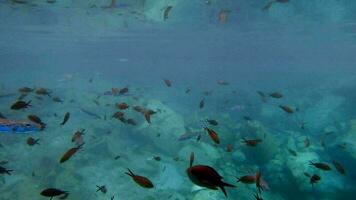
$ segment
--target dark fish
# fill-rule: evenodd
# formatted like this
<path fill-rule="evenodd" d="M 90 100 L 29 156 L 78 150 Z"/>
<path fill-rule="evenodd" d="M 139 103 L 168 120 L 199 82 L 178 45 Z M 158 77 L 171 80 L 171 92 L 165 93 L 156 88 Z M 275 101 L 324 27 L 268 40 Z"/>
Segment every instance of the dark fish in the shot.
<path fill-rule="evenodd" d="M 101 117 L 97 114 L 83 108 L 80 108 L 80 110 L 86 114 L 95 118 L 96 119 L 101 119 Z"/>
<path fill-rule="evenodd" d="M 252 121 L 252 119 L 248 116 L 243 116 L 243 119 L 247 121 Z"/>
<path fill-rule="evenodd" d="M 321 179 L 321 177 L 315 174 L 310 177 L 310 182 L 312 185 L 312 186 L 316 183 L 318 183 Z"/>
<path fill-rule="evenodd" d="M 205 99 L 204 98 L 200 101 L 199 106 L 200 109 L 204 108 L 205 103 Z"/>
<path fill-rule="evenodd" d="M 151 123 L 151 115 L 155 114 L 156 112 L 152 110 L 149 109 L 144 112 L 144 116 L 147 122 L 150 123 Z"/>
<path fill-rule="evenodd" d="M 154 156 L 153 159 L 157 161 L 161 161 L 161 157 L 159 156 Z"/>
<path fill-rule="evenodd" d="M 330 171 L 331 169 L 331 168 L 328 164 L 324 163 L 314 163 L 311 161 L 310 160 L 310 165 L 312 165 L 317 168 L 325 171 Z"/>
<path fill-rule="evenodd" d="M 143 107 L 139 106 L 133 106 L 133 108 L 134 110 L 143 114 L 145 110 Z"/>
<path fill-rule="evenodd" d="M 272 0 L 266 4 L 262 9 L 263 10 L 269 10 L 272 6 L 274 3 L 287 3 L 290 1 L 288 0 Z"/>
<path fill-rule="evenodd" d="M 22 87 L 18 89 L 18 92 L 23 93 L 29 93 L 34 91 L 34 88 L 24 87 Z"/>
<path fill-rule="evenodd" d="M 332 162 L 334 166 L 339 173 L 344 175 L 345 173 L 346 175 L 346 172 L 343 166 L 343 165 L 338 162 L 334 160 Z"/>
<path fill-rule="evenodd" d="M 231 144 L 227 144 L 225 151 L 228 152 L 232 152 L 233 150 L 233 145 Z"/>
<path fill-rule="evenodd" d="M 212 119 L 208 119 L 206 120 L 210 125 L 217 126 L 218 124 L 218 122 L 216 120 Z"/>
<path fill-rule="evenodd" d="M 134 181 L 135 182 L 142 187 L 147 188 L 153 188 L 154 186 L 152 182 L 147 178 L 143 176 L 135 175 L 129 168 L 127 173 L 126 171 L 125 174 L 129 175 Z"/>
<path fill-rule="evenodd" d="M 26 143 L 30 146 L 34 146 L 36 144 L 40 145 L 39 144 L 39 140 L 41 139 L 35 139 L 31 137 L 29 137 L 26 142 L 28 142 Z"/>
<path fill-rule="evenodd" d="M 26 4 L 29 3 L 25 0 L 10 0 L 14 3 L 21 4 Z"/>
<path fill-rule="evenodd" d="M 63 103 L 63 101 L 60 97 L 56 96 L 57 97 L 53 97 L 52 100 L 55 102 L 59 103 Z"/>
<path fill-rule="evenodd" d="M 60 190 L 61 189 L 50 188 L 48 188 L 44 190 L 39 194 L 43 195 L 41 196 L 50 197 L 50 200 L 54 197 L 64 195 L 64 196 L 68 196 L 69 192 Z"/>
<path fill-rule="evenodd" d="M 187 88 L 185 92 L 186 94 L 190 93 L 191 89 L 192 88 Z"/>
<path fill-rule="evenodd" d="M 131 119 L 127 119 L 126 122 L 127 123 L 131 125 L 135 125 L 133 126 L 137 125 L 136 121 L 134 119 L 130 118 Z"/>
<path fill-rule="evenodd" d="M 119 94 L 123 95 L 124 94 L 128 93 L 129 91 L 128 87 L 127 87 L 120 89 Z"/>
<path fill-rule="evenodd" d="M 27 118 L 31 121 L 35 123 L 40 125 L 42 131 L 46 126 L 46 125 L 38 116 L 34 115 L 28 115 Z"/>
<path fill-rule="evenodd" d="M 283 105 L 279 105 L 280 108 L 284 111 L 289 114 L 291 114 L 295 112 L 294 109 L 289 106 Z"/>
<path fill-rule="evenodd" d="M 216 144 L 220 144 L 220 140 L 217 133 L 213 130 L 209 128 L 205 127 L 204 129 L 207 131 L 210 137 Z"/>
<path fill-rule="evenodd" d="M 50 89 L 44 88 L 39 88 L 37 89 L 36 89 L 35 93 L 38 95 L 45 95 L 50 97 L 52 92 L 53 91 L 48 90 Z"/>
<path fill-rule="evenodd" d="M 283 95 L 281 93 L 277 92 L 272 92 L 274 93 L 270 93 L 269 96 L 273 98 L 277 98 L 278 99 L 283 97 Z"/>
<path fill-rule="evenodd" d="M 171 87 L 172 86 L 172 82 L 168 79 L 164 79 L 164 83 L 165 83 L 167 87 Z"/>
<path fill-rule="evenodd" d="M 96 185 L 97 189 L 96 192 L 100 191 L 101 192 L 105 194 L 106 192 L 107 194 L 107 189 L 105 185 L 101 186 Z"/>
<path fill-rule="evenodd" d="M 22 100 L 15 102 L 11 107 L 12 110 L 18 110 L 27 108 L 31 106 L 31 101 L 26 102 L 24 101 L 20 101 Z"/>
<path fill-rule="evenodd" d="M 84 143 L 76 147 L 70 149 L 61 157 L 60 162 L 61 163 L 62 163 L 70 159 L 77 151 L 81 149 L 84 144 Z"/>
<path fill-rule="evenodd" d="M 293 150 L 288 148 L 288 152 L 293 156 L 297 156 L 297 152 Z"/>
<path fill-rule="evenodd" d="M 167 6 L 164 10 L 163 15 L 163 19 L 166 20 L 169 18 L 169 14 L 173 7 L 174 6 Z"/>
<path fill-rule="evenodd" d="M 227 194 L 224 187 L 226 186 L 229 187 L 235 187 L 234 185 L 227 183 L 223 182 L 222 180 L 223 178 L 216 170 L 209 166 L 201 165 L 197 165 L 193 166 L 194 156 L 193 152 L 191 155 L 190 162 L 190 166 L 186 171 L 190 180 L 195 184 L 199 186 L 214 190 L 216 190 L 219 188 L 221 189 L 225 196 L 227 196 Z"/>
<path fill-rule="evenodd" d="M 5 168 L 1 166 L 0 167 L 0 174 L 5 174 L 5 173 L 9 175 L 11 175 L 11 173 L 9 173 L 13 171 L 14 170 L 10 170 Z"/>
<path fill-rule="evenodd" d="M 257 93 L 260 97 L 262 102 L 265 102 L 263 103 L 267 102 L 267 97 L 265 93 L 261 91 L 257 91 Z"/>
<path fill-rule="evenodd" d="M 231 84 L 230 83 L 226 81 L 222 80 L 218 80 L 217 83 L 217 84 L 226 86 L 227 85 Z"/>
<path fill-rule="evenodd" d="M 255 147 L 260 143 L 263 141 L 260 139 L 252 139 L 248 140 L 244 138 L 243 139 L 242 143 L 244 143 L 248 146 Z"/>
<path fill-rule="evenodd" d="M 70 116 L 70 113 L 68 112 L 66 112 L 64 116 L 64 118 L 61 124 L 59 125 L 63 125 L 69 120 Z"/>
<path fill-rule="evenodd" d="M 200 134 L 196 132 L 192 132 L 188 131 L 184 133 L 185 134 L 180 135 L 178 139 L 179 141 L 183 141 L 188 140 L 194 138 Z"/>

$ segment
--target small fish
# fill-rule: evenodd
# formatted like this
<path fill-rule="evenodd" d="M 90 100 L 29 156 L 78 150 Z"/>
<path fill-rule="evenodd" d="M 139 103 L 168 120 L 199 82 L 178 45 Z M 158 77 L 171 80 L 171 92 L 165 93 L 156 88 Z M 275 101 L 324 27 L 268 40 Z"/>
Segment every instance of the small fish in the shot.
<path fill-rule="evenodd" d="M 278 3 L 287 3 L 290 1 L 288 0 L 272 0 L 266 4 L 266 5 L 261 9 L 265 11 L 270 9 L 271 8 L 273 4 Z"/>
<path fill-rule="evenodd" d="M 151 115 L 155 114 L 156 112 L 152 110 L 149 109 L 144 112 L 144 116 L 147 122 L 150 123 L 151 123 Z"/>
<path fill-rule="evenodd" d="M 79 146 L 84 143 L 83 135 L 85 134 L 84 131 L 85 133 L 85 129 L 80 129 L 74 133 L 72 137 L 71 142 L 75 142 L 76 145 Z"/>
<path fill-rule="evenodd" d="M 79 109 L 86 114 L 95 118 L 96 119 L 101 119 L 101 117 L 97 114 L 86 109 L 82 108 Z"/>
<path fill-rule="evenodd" d="M 277 98 L 278 99 L 283 97 L 283 95 L 281 93 L 277 92 L 272 92 L 274 93 L 270 93 L 269 96 L 273 98 Z"/>
<path fill-rule="evenodd" d="M 0 132 L 20 133 L 36 132 L 41 130 L 41 126 L 38 124 L 27 121 L 13 120 L 5 119 L 1 119 L 0 117 Z"/>
<path fill-rule="evenodd" d="M 59 103 L 63 103 L 63 101 L 60 97 L 56 96 L 57 97 L 53 97 L 52 100 L 55 102 Z"/>
<path fill-rule="evenodd" d="M 133 108 L 134 110 L 143 114 L 145 110 L 143 107 L 139 106 L 133 106 Z"/>
<path fill-rule="evenodd" d="M 165 83 L 167 87 L 171 87 L 172 86 L 172 82 L 168 79 L 164 79 L 164 83 Z"/>
<path fill-rule="evenodd" d="M 192 132 L 188 131 L 178 137 L 178 141 L 183 141 L 191 139 L 196 137 L 200 134 L 197 132 Z"/>
<path fill-rule="evenodd" d="M 48 188 L 44 190 L 39 194 L 46 197 L 50 197 L 50 200 L 52 200 L 53 197 L 64 195 L 64 196 L 68 196 L 69 192 L 60 190 L 61 189 L 52 188 Z"/>
<path fill-rule="evenodd" d="M 35 93 L 38 95 L 43 95 L 51 97 L 51 95 L 52 91 L 46 88 L 39 88 L 37 89 L 36 89 Z"/>
<path fill-rule="evenodd" d="M 206 130 L 208 133 L 210 137 L 216 144 L 220 144 L 220 140 L 217 133 L 213 130 L 209 128 L 205 127 L 204 130 Z"/>
<path fill-rule="evenodd" d="M 312 186 L 316 183 L 318 183 L 321 179 L 322 178 L 318 175 L 315 174 L 310 177 L 310 182 L 312 185 Z"/>
<path fill-rule="evenodd" d="M 246 121 L 252 121 L 252 119 L 248 116 L 243 116 L 243 119 Z"/>
<path fill-rule="evenodd" d="M 240 182 L 246 184 L 255 184 L 256 182 L 256 176 L 254 175 L 247 175 L 237 178 L 237 182 Z"/>
<path fill-rule="evenodd" d="M 346 172 L 343 166 L 343 165 L 338 162 L 334 160 L 332 162 L 334 166 L 339 173 L 344 175 L 345 173 L 346 175 Z"/>
<path fill-rule="evenodd" d="M 129 88 L 127 87 L 120 89 L 119 94 L 121 95 L 125 94 L 129 92 Z"/>
<path fill-rule="evenodd" d="M 279 105 L 280 108 L 285 112 L 289 114 L 291 114 L 295 112 L 294 109 L 289 106 L 283 105 Z"/>
<path fill-rule="evenodd" d="M 248 146 L 255 147 L 260 143 L 263 141 L 260 139 L 252 139 L 248 140 L 244 138 L 243 139 L 242 143 L 244 143 Z"/>
<path fill-rule="evenodd" d="M 267 97 L 265 93 L 261 91 L 257 91 L 257 93 L 260 97 L 262 102 L 266 103 L 267 101 Z"/>
<path fill-rule="evenodd" d="M 218 124 L 218 122 L 216 120 L 212 119 L 206 119 L 206 120 L 210 125 L 217 126 Z"/>
<path fill-rule="evenodd" d="M 130 107 L 129 106 L 127 103 L 123 102 L 119 103 L 118 104 L 117 102 L 116 107 L 121 110 L 124 110 Z"/>
<path fill-rule="evenodd" d="M 191 88 L 187 88 L 185 92 L 187 94 L 191 92 Z"/>
<path fill-rule="evenodd" d="M 31 100 L 27 102 L 20 100 L 18 101 L 13 104 L 12 103 L 11 109 L 13 110 L 17 110 L 24 109 L 30 107 L 31 107 Z"/>
<path fill-rule="evenodd" d="M 169 15 L 173 7 L 174 6 L 167 6 L 164 10 L 163 15 L 163 19 L 166 20 L 169 18 Z"/>
<path fill-rule="evenodd" d="M 28 115 L 27 118 L 31 121 L 35 123 L 40 125 L 42 131 L 46 126 L 46 125 L 38 116 L 34 115 Z"/>
<path fill-rule="evenodd" d="M 217 84 L 225 86 L 231 84 L 227 81 L 221 80 L 219 80 L 218 79 Z"/>
<path fill-rule="evenodd" d="M 228 144 L 226 147 L 225 151 L 228 152 L 232 152 L 233 150 L 233 145 L 232 144 Z"/>
<path fill-rule="evenodd" d="M 134 119 L 130 118 L 126 120 L 126 123 L 131 125 L 136 126 L 137 124 L 137 123 Z"/>
<path fill-rule="evenodd" d="M 26 140 L 28 141 L 26 141 L 29 146 L 33 146 L 37 144 L 38 146 L 39 144 L 39 140 L 41 139 L 35 139 L 31 137 L 30 137 Z"/>
<path fill-rule="evenodd" d="M 100 191 L 101 192 L 105 194 L 107 193 L 107 189 L 105 185 L 101 186 L 96 185 L 97 189 L 96 192 Z"/>
<path fill-rule="evenodd" d="M 297 156 L 297 152 L 289 148 L 288 147 L 288 151 L 291 155 L 296 157 Z"/>
<path fill-rule="evenodd" d="M 223 9 L 219 11 L 218 16 L 218 21 L 221 23 L 225 23 L 227 21 L 228 17 L 228 16 L 230 12 L 229 10 L 225 10 Z"/>
<path fill-rule="evenodd" d="M 312 165 L 317 168 L 325 171 L 330 171 L 331 169 L 331 168 L 328 164 L 324 163 L 314 163 L 311 161 L 310 160 L 310 165 Z"/>
<path fill-rule="evenodd" d="M 66 112 L 64 116 L 64 118 L 61 124 L 59 125 L 65 125 L 65 123 L 69 120 L 70 116 L 70 113 L 68 112 Z"/>
<path fill-rule="evenodd" d="M 32 88 L 26 87 L 22 87 L 18 89 L 18 92 L 21 93 L 29 93 L 34 91 L 36 89 Z"/>
<path fill-rule="evenodd" d="M 11 172 L 14 170 L 7 169 L 1 166 L 0 167 L 0 174 L 6 174 L 11 175 L 10 171 Z"/>
<path fill-rule="evenodd" d="M 200 109 L 204 108 L 205 103 L 205 99 L 204 98 L 200 101 L 199 106 Z"/>
<path fill-rule="evenodd" d="M 310 142 L 309 138 L 306 138 L 304 141 L 304 147 L 307 148 L 310 146 Z"/>
<path fill-rule="evenodd" d="M 161 157 L 159 156 L 155 156 L 152 158 L 156 161 L 161 161 Z"/>
<path fill-rule="evenodd" d="M 84 143 L 76 147 L 70 149 L 66 152 L 65 153 L 61 158 L 60 161 L 60 163 L 63 163 L 71 158 L 77 151 L 81 149 L 84 144 Z"/>
<path fill-rule="evenodd" d="M 125 174 L 129 175 L 134 181 L 135 182 L 139 185 L 144 188 L 153 188 L 154 186 L 152 182 L 147 178 L 143 176 L 135 175 L 129 168 L 127 173 L 126 171 Z"/>

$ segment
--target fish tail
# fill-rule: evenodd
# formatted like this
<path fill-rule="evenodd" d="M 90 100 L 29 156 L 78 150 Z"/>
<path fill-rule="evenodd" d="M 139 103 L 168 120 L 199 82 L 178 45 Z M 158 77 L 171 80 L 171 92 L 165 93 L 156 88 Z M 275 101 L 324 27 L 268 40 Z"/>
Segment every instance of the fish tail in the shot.
<path fill-rule="evenodd" d="M 224 182 L 222 182 L 223 186 L 230 187 L 235 187 L 237 186 Z"/>
<path fill-rule="evenodd" d="M 32 105 L 31 104 L 32 100 L 29 100 L 26 104 L 26 105 L 31 107 Z"/>
<path fill-rule="evenodd" d="M 133 172 L 128 168 L 126 169 L 129 171 L 124 173 L 132 177 L 134 176 Z"/>
<path fill-rule="evenodd" d="M 11 172 L 14 170 L 6 170 L 6 173 L 9 175 L 11 175 L 10 171 Z"/>

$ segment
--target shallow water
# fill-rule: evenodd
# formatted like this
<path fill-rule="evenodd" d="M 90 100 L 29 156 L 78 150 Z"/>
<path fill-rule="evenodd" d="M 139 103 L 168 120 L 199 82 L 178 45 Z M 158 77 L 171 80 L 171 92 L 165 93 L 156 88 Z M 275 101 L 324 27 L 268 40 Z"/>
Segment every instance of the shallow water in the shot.
<path fill-rule="evenodd" d="M 46 188 L 56 188 L 70 193 L 67 199 L 135 199 L 176 199 L 181 200 L 254 199 L 257 192 L 256 184 L 244 185 L 235 178 L 260 172 L 270 188 L 259 193 L 264 199 L 277 200 L 281 199 L 336 200 L 351 199 L 356 192 L 354 167 L 356 158 L 355 147 L 356 117 L 354 109 L 356 82 L 355 55 L 356 49 L 354 3 L 350 1 L 329 1 L 321 6 L 318 2 L 301 1 L 282 4 L 275 3 L 269 11 L 262 12 L 263 3 L 256 1 L 210 1 L 210 5 L 202 1 L 138 1 L 122 1 L 126 6 L 108 10 L 100 8 L 111 2 L 89 1 L 47 3 L 32 1 L 26 5 L 15 4 L 10 1 L 0 1 L 0 113 L 9 120 L 28 121 L 27 116 L 31 114 L 38 116 L 46 125 L 45 130 L 26 133 L 5 132 L 0 134 L 0 167 L 12 170 L 10 174 L 0 172 L 0 200 L 49 199 L 39 194 Z M 187 174 L 191 152 L 195 154 L 194 165 L 206 165 L 212 167 L 223 177 L 223 181 L 238 186 L 236 188 L 225 187 L 228 198 L 221 191 L 196 186 Z M 36 89 L 23 98 L 24 102 L 31 101 L 31 107 L 18 110 L 10 109 L 22 94 L 17 90 L 25 86 Z M 154 189 L 143 188 L 126 175 L 127 169 L 152 181 Z M 60 163 L 61 156 L 83 142 L 83 146 L 67 161 Z M 206 126 L 216 131 L 221 143 L 216 145 L 205 129 Z M 332 168 L 329 172 L 310 165 L 310 161 L 324 163 Z M 230 10 L 227 20 L 220 23 L 217 18 L 221 9 Z M 162 9 L 169 5 L 174 5 L 167 21 L 162 19 Z M 75 142 L 71 141 L 74 133 L 81 128 L 86 132 Z M 260 139 L 256 147 L 243 144 L 244 139 Z M 339 173 L 332 161 L 340 162 L 347 174 Z M 310 184 L 312 175 L 319 175 L 322 179 L 314 184 Z M 129 109 L 119 110 L 116 103 L 128 103 Z M 126 87 L 129 93 L 115 95 L 111 93 Z M 111 116 L 117 111 L 124 112 L 124 118 L 118 119 Z M 96 185 L 105 185 L 108 190 L 105 194 L 97 190 Z M 50 95 L 35 94 L 41 88 L 49 89 Z M 28 137 L 39 139 L 38 144 L 28 145 Z M 149 110 L 154 111 L 149 122 L 143 114 Z M 71 114 L 65 125 L 60 125 L 66 112 Z M 207 123 L 206 118 L 218 121 L 217 127 Z M 287 113 L 279 106 L 288 106 L 294 113 Z M 282 93 L 282 98 L 273 98 L 272 92 Z M 146 111 L 136 112 L 133 106 L 140 106 Z M 170 88 L 164 83 L 165 78 L 171 82 Z M 128 123 L 127 119 L 134 119 L 135 125 Z M 211 174 L 202 176 L 211 181 Z M 262 91 L 265 97 L 261 97 L 256 91 Z M 63 102 L 53 101 L 55 96 Z"/>

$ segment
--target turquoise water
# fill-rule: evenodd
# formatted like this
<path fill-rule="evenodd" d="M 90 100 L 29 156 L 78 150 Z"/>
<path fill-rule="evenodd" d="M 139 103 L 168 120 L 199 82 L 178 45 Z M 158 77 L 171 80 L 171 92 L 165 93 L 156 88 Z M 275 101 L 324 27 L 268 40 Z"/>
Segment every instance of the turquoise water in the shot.
<path fill-rule="evenodd" d="M 257 193 L 266 200 L 340 200 L 353 199 L 356 189 L 356 151 L 356 115 L 355 111 L 356 89 L 356 27 L 355 2 L 342 0 L 274 2 L 268 10 L 261 11 L 268 1 L 227 0 L 189 1 L 137 0 L 116 2 L 115 6 L 107 8 L 112 1 L 58 1 L 53 3 L 26 0 L 24 4 L 8 0 L 0 0 L 0 112 L 5 119 L 0 119 L 0 137 L 0 200 L 50 199 L 40 193 L 50 187 L 70 192 L 66 199 L 77 200 L 107 199 L 144 200 L 163 199 L 188 200 L 254 199 Z M 223 181 L 237 187 L 226 187 L 227 198 L 222 191 L 198 186 L 201 182 L 212 184 L 213 177 L 211 170 L 196 182 L 187 173 L 187 168 L 198 165 L 210 166 L 223 177 Z M 43 130 L 21 133 L 3 128 L 9 121 L 16 126 L 30 122 L 27 115 L 37 115 L 46 125 Z M 139 184 L 126 174 L 127 169 L 150 180 L 154 188 L 141 187 L 148 183 L 140 179 Z M 16 110 L 11 108 L 21 97 L 24 102 L 30 101 L 31 107 Z M 263 181 L 269 186 L 259 193 L 256 172 L 261 172 Z M 248 175 L 255 179 L 252 184 L 237 183 L 237 178 Z M 216 144 L 207 131 L 205 126 L 217 132 L 220 143 Z M 59 162 L 71 147 L 76 151 L 67 161 Z M 331 170 L 314 167 L 309 162 L 326 164 Z M 74 133 L 85 128 L 84 134 L 72 140 Z M 256 146 L 244 143 L 244 139 L 258 141 Z M 41 88 L 49 89 L 50 95 L 41 95 Z M 117 103 L 125 103 L 129 108 L 120 110 Z M 70 113 L 68 121 L 61 126 L 66 112 Z M 319 176 L 321 180 L 311 183 L 313 174 Z M 30 92 L 19 92 L 22 87 L 30 87 Z M 104 186 L 107 192 L 97 191 L 97 186 Z M 206 119 L 216 120 L 218 125 L 209 124 Z M 193 151 L 195 159 L 190 167 L 190 156 Z M 154 112 L 148 121 L 145 117 L 149 111 Z M 128 87 L 128 93 L 114 94 Z M 39 139 L 37 144 L 31 143 L 28 138 Z M 52 199 L 65 198 L 61 194 Z"/>

